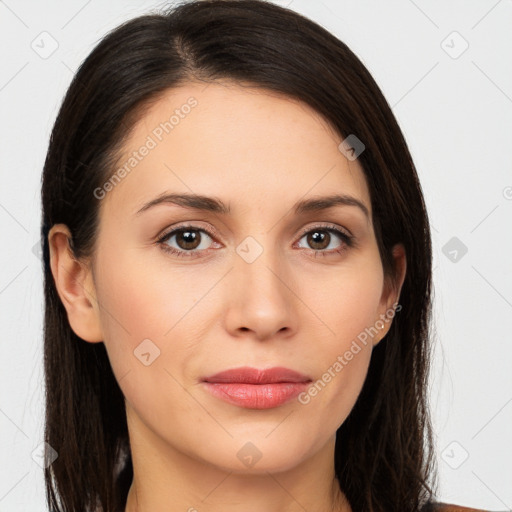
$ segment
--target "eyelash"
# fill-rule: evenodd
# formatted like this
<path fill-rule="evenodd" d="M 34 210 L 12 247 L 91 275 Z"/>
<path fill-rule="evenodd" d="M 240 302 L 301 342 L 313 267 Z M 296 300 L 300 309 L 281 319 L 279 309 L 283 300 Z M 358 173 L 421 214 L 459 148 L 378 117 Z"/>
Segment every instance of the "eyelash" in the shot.
<path fill-rule="evenodd" d="M 197 254 L 208 250 L 200 250 L 196 249 L 187 251 L 183 250 L 178 250 L 165 244 L 170 238 L 180 232 L 187 231 L 197 231 L 205 233 L 214 240 L 215 236 L 214 233 L 207 229 L 192 225 L 183 225 L 170 231 L 165 233 L 158 238 L 156 243 L 161 246 L 162 250 L 175 256 L 182 257 L 195 258 Z M 300 235 L 299 240 L 308 234 L 317 231 L 325 231 L 339 236 L 343 243 L 341 247 L 327 251 L 310 249 L 315 254 L 315 258 L 319 254 L 323 257 L 339 254 L 343 254 L 348 248 L 355 246 L 355 241 L 353 236 L 342 231 L 334 225 L 317 225 L 302 231 Z"/>

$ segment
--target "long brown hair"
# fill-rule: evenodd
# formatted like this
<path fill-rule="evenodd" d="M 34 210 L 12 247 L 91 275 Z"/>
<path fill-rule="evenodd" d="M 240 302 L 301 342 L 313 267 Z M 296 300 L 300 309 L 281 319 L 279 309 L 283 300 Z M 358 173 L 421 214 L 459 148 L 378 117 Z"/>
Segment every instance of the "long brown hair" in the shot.
<path fill-rule="evenodd" d="M 318 111 L 343 138 L 354 133 L 366 148 L 357 158 L 364 171 L 372 203 L 374 228 L 385 274 L 394 278 L 391 250 L 395 243 L 403 243 L 407 257 L 407 270 L 399 301 L 402 307 L 385 338 L 374 348 L 367 377 L 354 408 L 337 432 L 334 466 L 340 486 L 355 512 L 417 512 L 433 495 L 432 486 L 436 478 L 431 424 L 428 409 L 427 380 L 430 363 L 429 327 L 431 312 L 431 243 L 428 219 L 418 176 L 404 137 L 384 96 L 365 66 L 343 42 L 314 22 L 293 11 L 259 0 L 202 0 L 178 4 L 163 13 L 142 16 L 125 23 L 105 36 L 80 66 L 64 98 L 52 132 L 43 172 L 42 195 L 42 233 L 44 264 L 44 362 L 46 393 L 45 441 L 60 454 L 44 471 L 49 509 L 55 512 L 123 511 L 133 475 L 123 395 L 112 372 L 104 344 L 83 342 L 72 330 L 56 290 L 49 263 L 48 230 L 56 223 L 65 223 L 72 233 L 71 246 L 76 259 L 92 255 L 98 226 L 99 202 L 94 193 L 113 173 L 119 149 L 146 106 L 166 91 L 189 81 L 211 81 L 227 78 L 298 99 Z"/>

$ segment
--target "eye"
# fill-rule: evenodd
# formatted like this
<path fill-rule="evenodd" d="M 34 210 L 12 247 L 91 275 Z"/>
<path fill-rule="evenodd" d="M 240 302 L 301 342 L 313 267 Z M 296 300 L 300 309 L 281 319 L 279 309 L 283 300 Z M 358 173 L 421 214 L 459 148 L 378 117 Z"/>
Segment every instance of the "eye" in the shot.
<path fill-rule="evenodd" d="M 161 245 L 163 250 L 178 256 L 191 257 L 196 256 L 196 252 L 208 251 L 208 239 L 212 240 L 213 234 L 210 234 L 207 230 L 193 226 L 182 226 L 169 232 L 160 237 L 157 242 Z M 176 245 L 174 248 L 172 244 Z"/>
<path fill-rule="evenodd" d="M 315 256 L 318 254 L 325 256 L 342 253 L 354 245 L 354 236 L 342 231 L 334 225 L 312 227 L 307 229 L 309 230 L 304 231 L 299 241 L 305 238 L 307 243 L 314 252 Z M 336 238 L 342 241 L 336 245 Z M 332 243 L 334 243 L 335 247 L 332 247 Z M 328 251 L 329 245 L 331 247 Z"/>
<path fill-rule="evenodd" d="M 197 257 L 203 252 L 207 252 L 211 249 L 214 234 L 205 229 L 190 225 L 185 225 L 174 229 L 163 234 L 157 241 L 164 251 L 180 257 Z M 351 247 L 355 245 L 353 236 L 337 227 L 333 225 L 320 225 L 303 231 L 299 243 L 304 238 L 316 257 L 319 254 L 326 256 L 337 254 L 341 254 Z M 213 242 L 213 245 L 222 246 L 216 242 Z M 329 248 L 334 243 L 334 247 Z M 338 244 L 335 243 L 338 238 Z"/>

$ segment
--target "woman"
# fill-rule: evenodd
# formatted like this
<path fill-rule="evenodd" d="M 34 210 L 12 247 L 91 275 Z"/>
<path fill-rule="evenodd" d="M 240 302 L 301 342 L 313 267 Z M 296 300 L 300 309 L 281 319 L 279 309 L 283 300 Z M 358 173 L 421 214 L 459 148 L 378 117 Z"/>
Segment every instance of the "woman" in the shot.
<path fill-rule="evenodd" d="M 49 507 L 55 511 L 283 511 L 390 511 L 469 510 L 436 503 L 432 432 L 426 400 L 430 348 L 428 334 L 431 306 L 431 244 L 427 214 L 412 158 L 388 104 L 367 70 L 347 46 L 315 23 L 289 10 L 258 0 L 215 0 L 184 3 L 161 15 L 146 15 L 124 24 L 102 40 L 79 69 L 67 93 L 54 126 L 44 170 L 42 191 L 45 280 L 45 365 L 47 401 L 45 440 L 58 455 L 45 471 Z"/>

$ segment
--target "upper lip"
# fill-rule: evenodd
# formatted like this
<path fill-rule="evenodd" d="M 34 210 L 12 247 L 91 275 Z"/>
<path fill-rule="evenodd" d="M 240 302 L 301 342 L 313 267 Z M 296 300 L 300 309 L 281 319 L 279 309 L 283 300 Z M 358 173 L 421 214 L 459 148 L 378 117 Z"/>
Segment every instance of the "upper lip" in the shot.
<path fill-rule="evenodd" d="M 240 367 L 220 372 L 202 379 L 202 381 L 212 383 L 235 383 L 258 384 L 281 383 L 293 383 L 308 382 L 312 380 L 309 377 L 293 370 L 282 367 L 275 367 L 267 369 L 260 369 L 249 367 Z"/>

